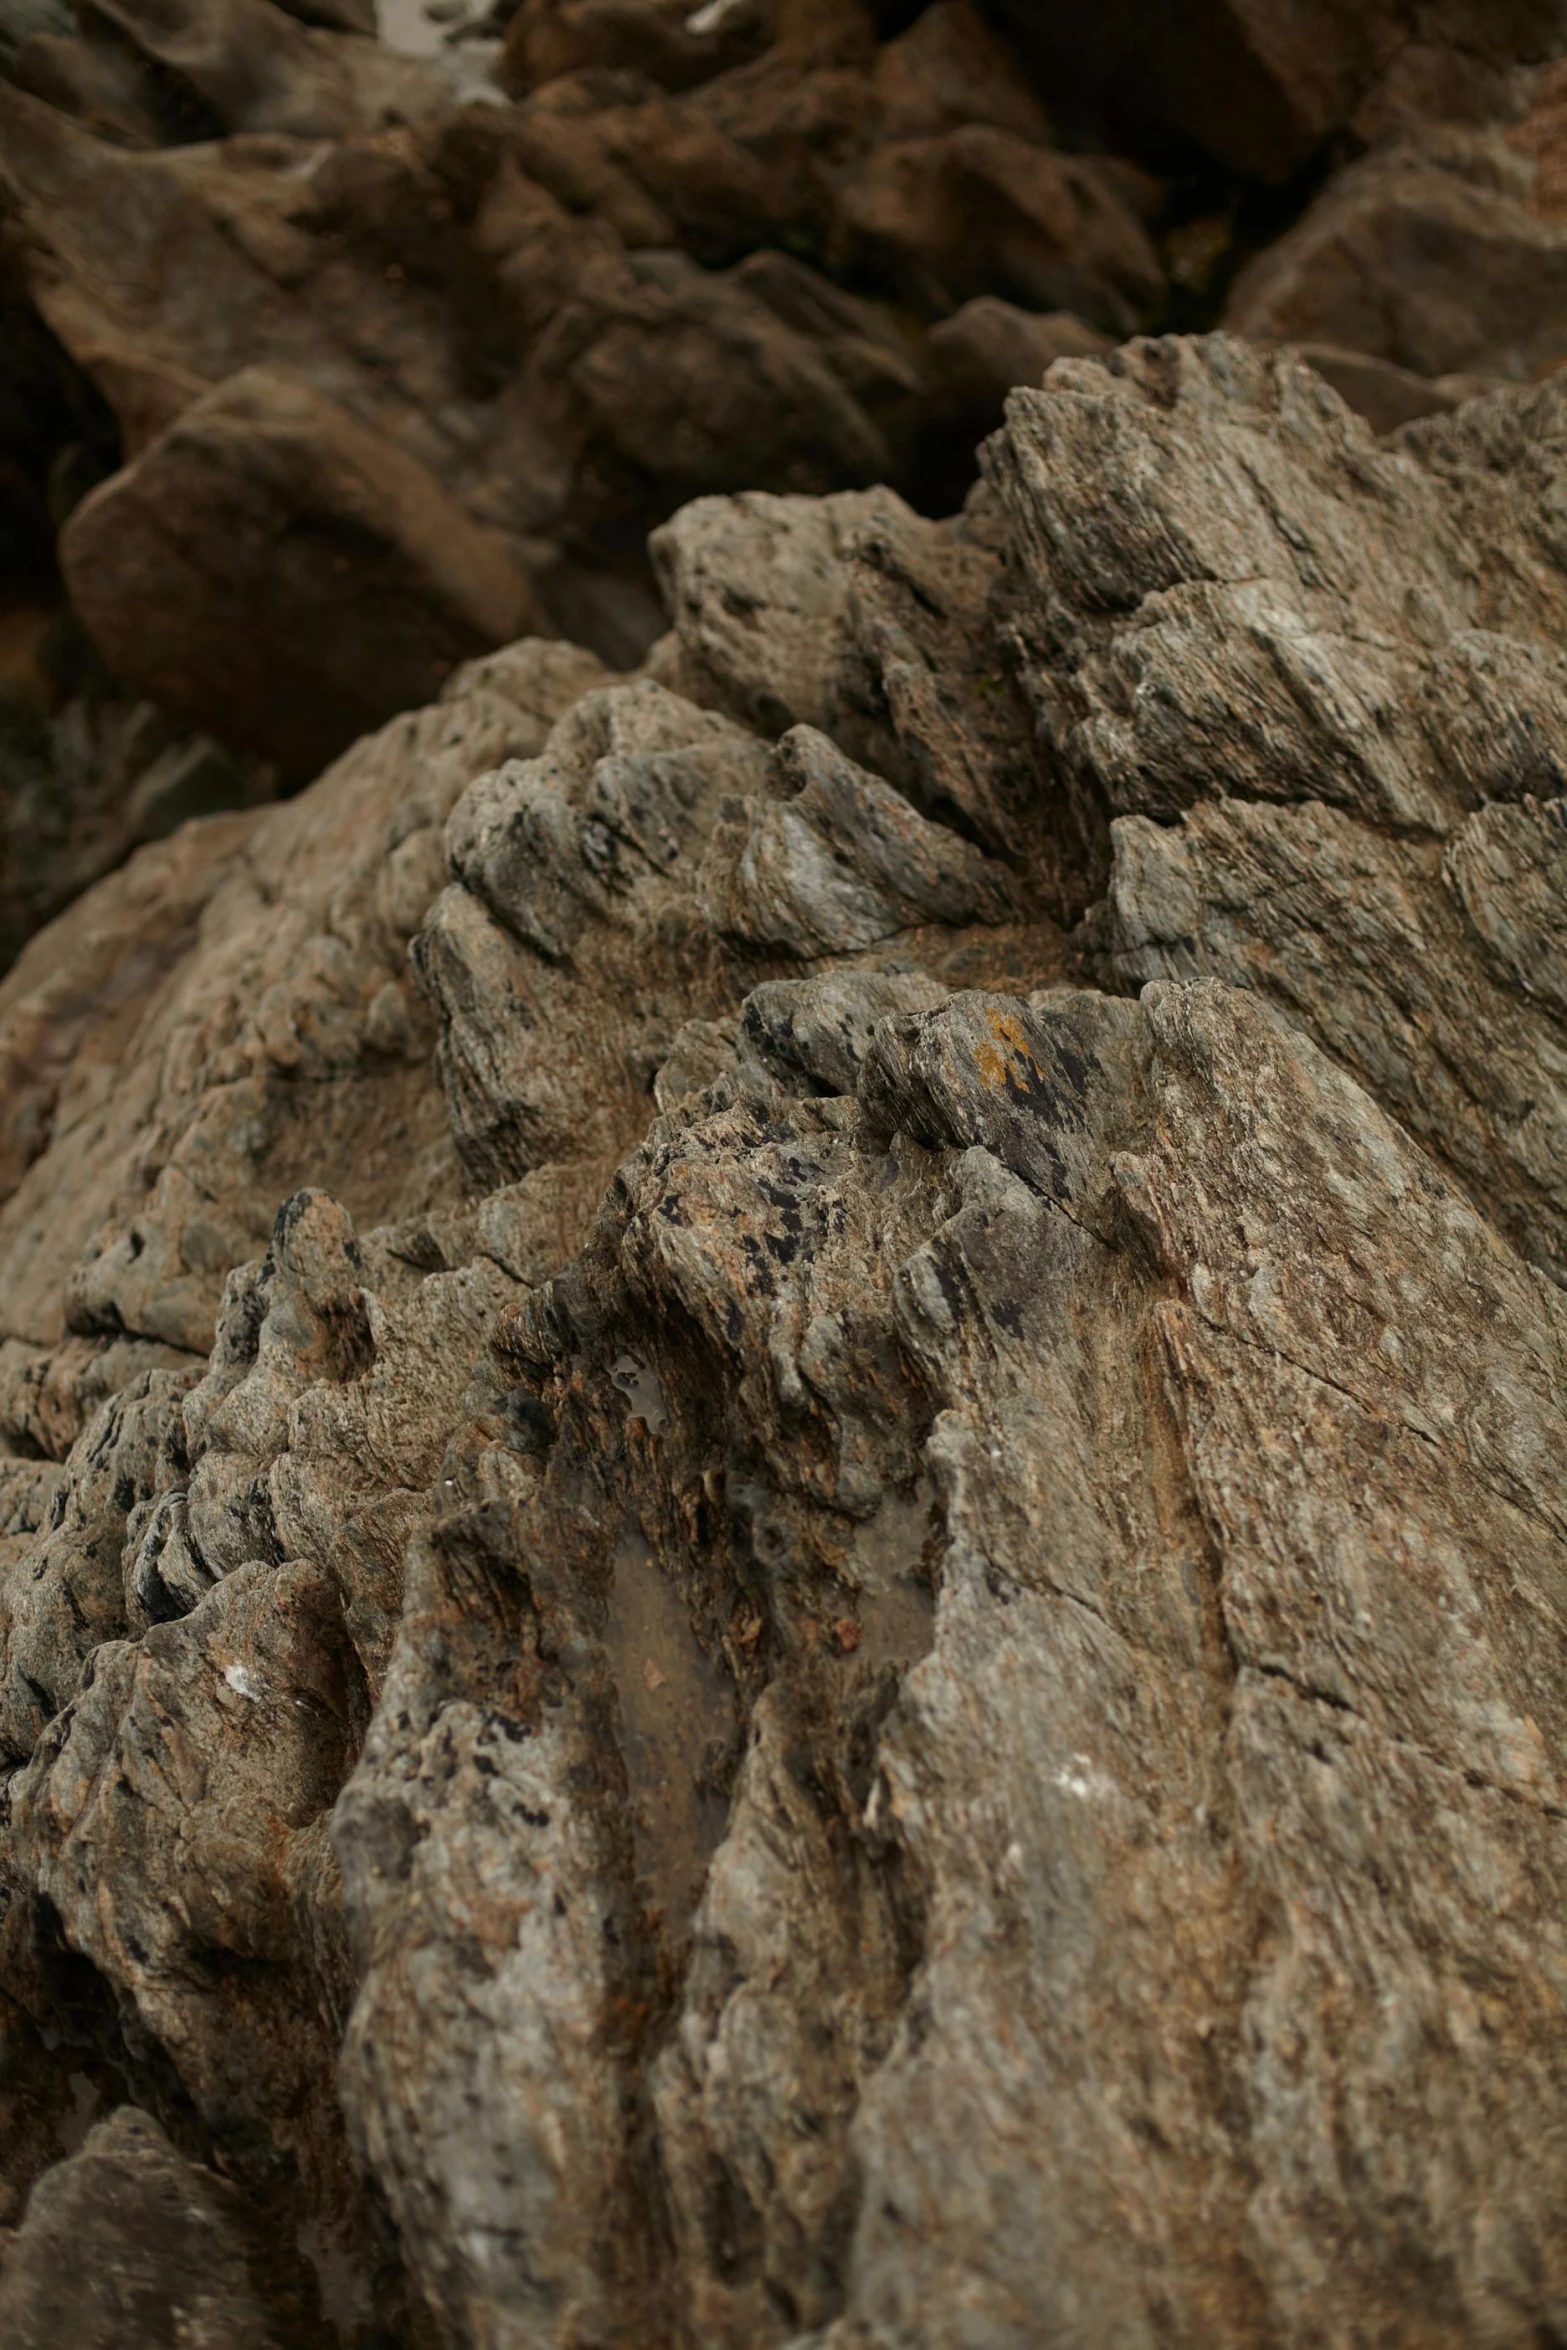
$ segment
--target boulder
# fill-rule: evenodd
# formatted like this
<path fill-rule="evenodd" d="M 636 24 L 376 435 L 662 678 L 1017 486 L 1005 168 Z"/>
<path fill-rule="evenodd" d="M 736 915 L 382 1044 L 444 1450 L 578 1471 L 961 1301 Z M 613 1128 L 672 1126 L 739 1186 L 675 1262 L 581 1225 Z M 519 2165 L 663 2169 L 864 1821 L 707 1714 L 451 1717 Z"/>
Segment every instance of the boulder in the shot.
<path fill-rule="evenodd" d="M 1135 142 L 1168 143 L 1172 131 L 1230 169 L 1264 181 L 1282 182 L 1356 119 L 1381 136 L 1418 118 L 1486 122 L 1517 102 L 1517 64 L 1556 55 L 1567 27 L 1560 0 L 1332 0 L 1306 10 L 1282 0 L 1202 0 L 1201 7 L 1175 12 L 1157 0 L 1110 0 L 1089 10 L 1063 0 L 994 0 L 994 12 L 1034 64 L 1044 88 L 1074 93 L 1079 115 L 1102 132 L 1108 122 Z"/>
<path fill-rule="evenodd" d="M 61 562 L 76 608 L 113 675 L 176 718 L 260 750 L 292 778 L 303 779 L 366 728 L 431 697 L 462 659 L 515 636 L 539 607 L 505 542 L 471 522 L 424 468 L 303 383 L 275 370 L 249 369 L 206 395 L 73 514 L 61 538 Z"/>
<path fill-rule="evenodd" d="M 37 2189 L 0 2276 L 0 2319 L 15 2350 L 45 2350 L 68 2340 L 86 2350 L 162 2350 L 175 2340 L 193 2350 L 282 2350 L 286 2339 L 309 2345 L 327 2337 L 300 2312 L 270 2308 L 253 2272 L 262 2268 L 259 2248 L 245 2242 L 243 2201 L 224 2180 L 181 2156 L 152 2117 L 127 2105 L 92 2131 L 81 2151 L 59 2165 Z M 289 2317 L 301 2330 L 283 2331 Z"/>
<path fill-rule="evenodd" d="M 930 347 L 943 389 L 966 411 L 983 412 L 993 428 L 1000 422 L 1001 403 L 1014 385 L 1038 385 L 1057 358 L 1094 356 L 1112 348 L 1110 339 L 1069 311 L 1039 314 L 992 296 L 979 296 L 931 329 Z"/>
<path fill-rule="evenodd" d="M 1428 416 L 1449 414 L 1469 400 L 1505 387 L 1499 378 L 1451 373 L 1434 380 L 1385 359 L 1337 346 L 1306 342 L 1298 345 L 1299 357 L 1338 392 L 1339 396 L 1380 435 Z"/>
<path fill-rule="evenodd" d="M 1530 170 L 1498 140 L 1453 137 L 1441 145 L 1376 151 L 1340 174 L 1285 236 L 1250 262 L 1236 280 L 1225 314 L 1230 330 L 1260 339 L 1331 344 L 1430 378 L 1471 373 L 1522 381 L 1567 356 L 1567 230 L 1532 208 Z"/>

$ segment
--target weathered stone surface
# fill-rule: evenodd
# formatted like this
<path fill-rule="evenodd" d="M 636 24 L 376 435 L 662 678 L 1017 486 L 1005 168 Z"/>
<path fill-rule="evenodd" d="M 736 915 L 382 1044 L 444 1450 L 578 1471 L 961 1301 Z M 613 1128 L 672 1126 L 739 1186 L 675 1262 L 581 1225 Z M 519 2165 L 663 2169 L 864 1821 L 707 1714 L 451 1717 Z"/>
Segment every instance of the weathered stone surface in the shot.
<path fill-rule="evenodd" d="M 771 755 L 755 737 L 649 681 L 585 695 L 538 760 L 478 781 L 454 810 L 446 841 L 454 879 L 413 946 L 416 968 L 441 1017 L 440 1065 L 459 1146 L 471 1174 L 486 1184 L 515 1180 L 552 1161 L 617 1159 L 646 1125 L 648 1087 L 683 1026 L 733 1010 L 750 982 L 778 964 L 866 950 L 921 956 L 921 926 L 1003 926 L 1017 910 L 1010 874 L 951 833 L 922 819 L 893 788 L 856 767 L 813 729 L 793 729 Z M 1026 963 L 1051 968 L 1055 942 L 1047 923 L 1016 941 Z M 617 991 L 613 972 L 635 969 L 635 992 Z"/>
<path fill-rule="evenodd" d="M 454 1508 L 423 1550 L 387 1697 L 337 1826 L 366 1973 L 345 2076 L 351 2111 L 434 2304 L 470 2339 L 690 2327 L 703 2341 L 1037 2339 L 1070 2323 L 1106 2339 L 1264 2340 L 1379 2321 L 1407 2340 L 1458 2306 L 1472 2332 L 1554 2304 L 1549 2185 L 1527 2134 L 1460 2243 L 1445 2216 L 1448 2176 L 1488 2134 L 1496 2049 L 1456 2021 L 1478 1997 L 1507 2037 L 1511 2110 L 1546 2117 L 1560 2089 L 1538 2039 L 1556 1859 L 1547 1719 L 1562 1525 L 1554 1447 L 1563 1309 L 1361 1092 L 1251 1000 L 1211 985 L 1157 989 L 1141 1008 L 1090 997 L 958 998 L 875 1030 L 855 1103 L 750 1094 L 661 1132 L 624 1173 L 589 1255 L 502 1344 L 553 1424 L 542 1456 L 483 1445 L 449 1462 Z M 431 1938 L 475 1952 L 484 2000 L 444 2000 Z M 674 1964 L 674 2023 L 648 2041 L 636 2019 Z M 669 2180 L 677 2259 L 664 2257 L 655 2167 Z M 1422 2282 L 1438 2234 L 1445 2282 Z"/>
<path fill-rule="evenodd" d="M 327 1175 L 352 1212 L 369 1222 L 414 1211 L 443 1194 L 455 1171 L 444 1109 L 428 1080 L 432 1033 L 406 974 L 406 946 L 442 876 L 441 829 L 458 793 L 493 760 L 540 749 L 554 717 L 602 673 L 579 649 L 534 642 L 458 673 L 444 702 L 367 740 L 307 793 L 271 811 L 210 821 L 143 852 L 33 943 L 0 988 L 0 1038 L 9 1097 L 19 1104 L 0 1222 L 4 1267 L 4 1336 L 47 1350 L 63 1337 L 65 1319 L 103 1341 L 126 1333 L 206 1354 L 228 1269 L 266 1245 L 277 1203 L 310 1174 Z M 329 1130 L 343 1155 L 328 1163 Z"/>
<path fill-rule="evenodd" d="M 1538 814 L 1533 832 L 1501 827 L 1493 803 L 1558 803 L 1567 712 L 1558 648 L 1563 574 L 1550 546 L 1561 393 L 1484 400 L 1383 450 L 1293 361 L 1219 343 L 1143 347 L 1108 364 L 1063 363 L 1044 394 L 1015 394 L 1012 426 L 991 460 L 1029 571 L 1030 677 L 1058 754 L 1119 818 L 1109 905 L 1089 939 L 1118 986 L 1209 970 L 1272 995 L 1454 1168 L 1522 1250 L 1560 1276 L 1567 1270 L 1559 1179 L 1566 1039 L 1555 1007 L 1490 940 L 1512 898 L 1554 904 L 1554 815 Z M 1455 877 L 1478 866 L 1493 876 L 1494 900 L 1471 909 Z"/>
<path fill-rule="evenodd" d="M 1567 1003 L 1559 387 L 1492 397 L 1380 441 L 1298 360 L 1219 337 L 1061 360 L 1012 402 L 963 517 L 930 523 L 888 491 L 701 499 L 659 536 L 674 629 L 635 677 L 537 640 L 479 663 L 288 804 L 156 846 L 30 948 L 0 996 L 17 1068 L 60 1103 L 0 1220 L 4 1297 L 31 1301 L 0 1385 L 14 1450 L 0 1481 L 6 1827 L 0 1837 L 0 1990 L 164 2124 L 187 2187 L 212 2163 L 332 2280 L 339 2341 L 857 2350 L 900 2344 L 1537 2344 L 1567 2326 L 1560 2161 L 1567 1334 L 1560 1165 Z M 63 2084 L 25 2048 L 30 2147 L 64 2193 Z M 149 971 L 129 962 L 136 921 L 181 887 L 197 937 Z M 92 1006 L 126 1002 L 125 1077 L 93 1069 Z M 91 1192 L 99 1236 L 44 1229 L 49 1189 Z"/>

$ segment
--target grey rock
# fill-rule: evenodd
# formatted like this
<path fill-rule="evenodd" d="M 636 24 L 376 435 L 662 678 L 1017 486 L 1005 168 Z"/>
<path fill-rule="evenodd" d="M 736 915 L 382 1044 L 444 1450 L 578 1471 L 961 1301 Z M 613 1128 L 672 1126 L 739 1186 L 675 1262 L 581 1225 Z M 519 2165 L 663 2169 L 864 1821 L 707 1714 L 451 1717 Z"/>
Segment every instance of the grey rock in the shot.
<path fill-rule="evenodd" d="M 1284 809 L 1229 799 L 1195 808 L 1176 831 L 1133 817 L 1119 820 L 1107 912 L 1095 930 L 1106 975 L 1130 991 L 1156 976 L 1210 974 L 1265 993 L 1366 1081 L 1458 1176 L 1522 1253 L 1567 1282 L 1567 1025 L 1553 976 L 1567 919 L 1560 846 L 1567 803 L 1557 799 L 1483 808 L 1453 833 L 1448 846 L 1392 840 L 1320 802 Z"/>
<path fill-rule="evenodd" d="M 648 680 L 585 695 L 539 758 L 479 779 L 456 806 L 446 836 L 453 879 L 412 947 L 416 967 L 441 1019 L 440 1067 L 465 1164 L 483 1184 L 514 1181 L 549 1163 L 596 1162 L 606 1173 L 647 1125 L 649 1087 L 679 1030 L 730 1009 L 769 965 L 869 949 L 936 923 L 1005 929 L 1018 911 L 1010 874 L 952 833 L 925 820 L 888 783 L 855 767 L 818 731 L 791 729 L 773 753 L 736 724 Z M 629 964 L 638 974 L 634 991 L 616 983 Z"/>
<path fill-rule="evenodd" d="M 547 1452 L 465 1446 L 448 1464 L 453 1504 L 422 1548 L 384 1705 L 336 1825 L 365 1975 L 344 2077 L 354 2123 L 436 2307 L 470 2337 L 645 2324 L 724 2341 L 1035 2341 L 1069 2325 L 1103 2339 L 1248 2339 L 1432 2321 L 1457 2304 L 1472 2335 L 1553 2302 L 1549 2187 L 1529 2132 L 1459 2245 L 1445 2217 L 1448 2179 L 1488 2134 L 1495 2047 L 1457 2024 L 1478 1995 L 1508 2036 L 1511 2111 L 1547 2116 L 1560 2087 L 1536 2032 L 1554 1879 L 1550 1736 L 1563 1513 L 1554 1434 L 1567 1323 L 1561 1306 L 1360 1090 L 1250 997 L 1207 983 L 1115 999 L 958 997 L 878 1026 L 854 1104 L 723 1108 L 652 1141 L 627 1167 L 587 1258 L 504 1344 L 551 1404 Z M 672 2026 L 643 2053 L 635 2011 L 672 1965 L 681 1981 Z M 476 1969 L 483 1999 L 445 1999 L 429 1951 L 442 1937 Z M 521 1650 L 504 1560 L 528 1560 Z M 452 1646 L 457 1591 L 494 1591 Z M 694 1522 L 665 1514 L 681 1492 L 726 1499 Z M 1438 2234 L 1455 2264 L 1439 2289 L 1420 2280 Z M 1124 2164 L 1139 2176 L 1136 2226 L 1123 2225 Z M 656 2163 L 633 2085 L 647 2066 Z"/>

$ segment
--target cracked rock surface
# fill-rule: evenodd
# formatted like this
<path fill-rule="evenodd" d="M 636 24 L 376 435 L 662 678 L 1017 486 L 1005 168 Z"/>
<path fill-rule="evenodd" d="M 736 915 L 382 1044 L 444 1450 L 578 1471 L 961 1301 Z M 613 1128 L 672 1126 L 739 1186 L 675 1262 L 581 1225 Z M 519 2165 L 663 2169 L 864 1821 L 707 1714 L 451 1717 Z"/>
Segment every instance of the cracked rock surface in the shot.
<path fill-rule="evenodd" d="M 635 670 L 535 637 L 470 665 L 283 806 L 220 816 L 148 847 L 35 939 L 0 989 L 0 1055 L 22 1104 L 0 1229 L 0 2310 L 7 2342 L 582 2350 L 1032 2350 L 1036 2344 L 1528 2346 L 1566 2333 L 1566 1892 L 1567 706 L 1562 391 L 1499 393 L 1380 440 L 1297 358 L 1214 337 L 1067 355 L 1013 401 L 962 516 L 931 523 L 887 489 L 699 498 L 654 543 L 672 628 Z"/>

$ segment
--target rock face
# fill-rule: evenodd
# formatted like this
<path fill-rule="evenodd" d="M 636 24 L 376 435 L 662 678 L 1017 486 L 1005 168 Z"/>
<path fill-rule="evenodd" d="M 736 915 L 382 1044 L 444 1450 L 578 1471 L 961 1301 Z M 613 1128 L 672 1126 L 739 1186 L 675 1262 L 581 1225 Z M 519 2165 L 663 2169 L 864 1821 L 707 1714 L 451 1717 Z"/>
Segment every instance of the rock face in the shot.
<path fill-rule="evenodd" d="M 114 0 L 69 26 L 37 8 L 12 11 L 0 60 L 0 420 L 25 462 L 0 464 L 0 555 L 16 541 L 44 608 L 67 599 L 100 657 L 99 699 L 154 713 L 297 785 L 385 716 L 432 699 L 446 664 L 536 630 L 587 643 L 620 669 L 642 660 L 662 622 L 645 552 L 647 532 L 692 497 L 747 489 L 815 495 L 889 482 L 928 512 L 959 506 L 1016 365 L 1038 375 L 1063 328 L 1020 334 L 955 372 L 927 331 L 974 300 L 1065 313 L 1077 348 L 1152 320 L 1166 283 L 1152 232 L 1161 192 L 1132 164 L 1062 147 L 1021 63 L 970 0 L 944 0 L 914 15 L 798 4 L 713 20 L 648 3 L 512 11 L 502 90 L 460 104 L 448 71 L 369 41 L 364 7 Z M 80 884 L 141 837 L 80 807 L 62 858 Z M 33 802 L 66 765 L 35 753 L 17 763 L 25 870 L 35 863 Z M 13 890 L 17 936 L 62 902 L 57 887 Z M 130 787 L 105 760 L 106 793 L 118 817 Z"/>
<path fill-rule="evenodd" d="M 1567 357 L 1561 192 L 1563 0 L 1103 0 L 708 0 L 219 0 L 0 0 L 0 963 L 77 891 L 186 812 L 247 807 L 307 780 L 384 717 L 428 703 L 451 664 L 532 631 L 582 644 L 622 673 L 644 662 L 663 624 L 648 535 L 704 495 L 832 496 L 887 486 L 925 516 L 958 511 L 1011 388 L 1138 333 L 1212 325 L 1314 352 L 1331 382 L 1381 431 L 1451 409 L 1487 385 L 1535 380 Z M 138 716 L 196 764 L 149 780 L 121 752 Z"/>
<path fill-rule="evenodd" d="M 1497 394 L 1381 442 L 1298 360 L 1217 337 L 1063 358 L 1011 407 L 962 517 L 929 523 L 888 490 L 700 499 L 655 544 L 674 630 L 633 673 L 537 638 L 459 671 L 433 710 L 391 722 L 285 807 L 217 818 L 146 849 L 34 942 L 0 990 L 0 1043 L 27 1115 L 0 1224 L 6 1458 L 0 1461 L 0 2035 L 7 2340 L 195 2341 L 677 2345 L 1536 2344 L 1567 2329 L 1561 2152 L 1566 1326 L 1562 389 Z"/>

